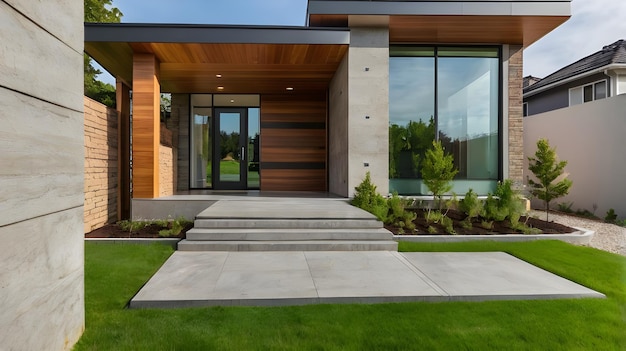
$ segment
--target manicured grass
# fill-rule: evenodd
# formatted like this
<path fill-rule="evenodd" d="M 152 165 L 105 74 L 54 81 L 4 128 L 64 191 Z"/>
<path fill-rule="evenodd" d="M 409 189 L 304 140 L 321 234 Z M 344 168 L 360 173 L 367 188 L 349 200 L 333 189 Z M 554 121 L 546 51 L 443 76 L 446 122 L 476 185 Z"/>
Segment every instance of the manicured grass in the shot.
<path fill-rule="evenodd" d="M 562 242 L 544 242 L 514 243 L 400 244 L 402 251 L 504 251 L 606 294 L 608 299 L 582 299 L 576 300 L 415 303 L 368 305 L 322 305 L 268 308 L 248 307 L 224 307 L 166 310 L 123 310 L 126 303 L 172 251 L 164 246 L 97 245 L 86 244 L 85 269 L 87 328 L 76 349 L 81 350 L 381 350 L 501 350 L 626 350 L 626 258 L 593 249 L 571 246 Z"/>

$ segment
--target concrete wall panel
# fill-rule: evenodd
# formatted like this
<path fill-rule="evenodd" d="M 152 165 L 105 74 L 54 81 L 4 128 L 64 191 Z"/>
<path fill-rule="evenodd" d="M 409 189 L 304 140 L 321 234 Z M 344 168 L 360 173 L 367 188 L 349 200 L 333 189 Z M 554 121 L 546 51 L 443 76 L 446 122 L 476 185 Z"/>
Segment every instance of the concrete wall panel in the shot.
<path fill-rule="evenodd" d="M 15 11 L 4 2 L 0 2 L 0 32 L 3 39 L 0 43 L 0 86 L 7 87 L 55 104 L 79 111 L 83 111 L 83 56 L 82 49 L 72 48 Z M 83 36 L 83 27 L 77 28 L 74 24 L 74 30 Z M 79 6 L 82 10 L 82 5 L 75 2 Z"/>
<path fill-rule="evenodd" d="M 0 273 L 0 305 L 2 309 L 0 316 L 0 345 L 8 350 L 60 350 L 69 349 L 82 333 L 84 326 L 83 241 L 82 206 L 0 228 L 0 238 L 3 244 L 0 250 L 0 262 L 2 266 Z"/>
<path fill-rule="evenodd" d="M 79 0 L 11 1 L 0 1 L 0 124 L 0 239 L 0 311 L 0 348 L 8 350 L 70 350 L 84 329 L 83 228 L 84 137 L 83 132 L 83 2 Z"/>
<path fill-rule="evenodd" d="M 44 102 L 22 94 L 18 94 L 6 89 L 0 88 L 0 106 L 4 107 L 0 115 L 0 148 L 2 152 L 2 160 L 0 170 L 0 188 L 3 194 L 0 204 L 0 226 L 58 211 L 83 205 L 83 154 L 83 114 Z"/>
<path fill-rule="evenodd" d="M 342 196 L 347 197 L 349 192 L 348 185 L 348 110 L 348 53 L 340 64 L 330 84 L 329 91 L 329 103 L 328 136 L 329 144 L 328 146 L 329 192 Z"/>
<path fill-rule="evenodd" d="M 29 1 L 19 0 L 3 0 L 8 4 L 49 32 L 51 32 L 63 42 L 78 52 L 82 52 L 84 43 L 84 37 L 82 31 L 76 31 L 76 19 L 84 19 L 83 3 L 73 0 L 58 0 L 54 1 L 44 0 Z"/>
<path fill-rule="evenodd" d="M 548 139 L 551 146 L 555 147 L 559 159 L 568 161 L 565 171 L 573 182 L 569 195 L 554 201 L 554 207 L 563 202 L 573 202 L 573 209 L 586 209 L 593 212 L 594 203 L 598 206 L 595 215 L 602 216 L 612 207 L 621 218 L 626 218 L 626 189 L 623 184 L 626 177 L 626 165 L 622 152 L 624 143 L 623 139 L 626 134 L 626 121 L 624 113 L 626 109 L 626 94 L 614 97 L 524 118 L 524 143 L 525 175 L 532 176 L 528 168 L 527 158 L 534 155 L 536 151 L 536 142 L 541 138 Z M 543 208 L 543 202 L 534 200 L 533 206 Z"/>
<path fill-rule="evenodd" d="M 370 172 L 372 180 L 381 194 L 388 194 L 388 161 L 389 87 L 389 41 L 387 28 L 352 28 L 348 62 L 349 80 L 348 86 L 349 102 L 348 123 L 349 161 L 348 190 L 351 197 L 354 192 L 354 188 L 364 179 L 366 172 Z"/>

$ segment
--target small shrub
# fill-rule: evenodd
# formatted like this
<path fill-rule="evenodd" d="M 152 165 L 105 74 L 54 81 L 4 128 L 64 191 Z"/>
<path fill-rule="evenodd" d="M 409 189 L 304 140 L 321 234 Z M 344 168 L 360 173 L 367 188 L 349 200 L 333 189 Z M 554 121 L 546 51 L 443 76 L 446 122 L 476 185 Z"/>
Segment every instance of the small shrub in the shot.
<path fill-rule="evenodd" d="M 493 229 L 493 221 L 490 221 L 485 220 L 481 221 L 481 227 L 487 230 L 489 230 Z"/>
<path fill-rule="evenodd" d="M 482 210 L 483 206 L 482 202 L 478 199 L 478 195 L 472 190 L 474 189 L 470 189 L 465 195 L 463 199 L 459 201 L 459 209 L 466 214 L 468 219 L 475 218 L 479 216 Z"/>
<path fill-rule="evenodd" d="M 558 204 L 558 210 L 565 213 L 572 213 L 575 211 L 572 209 L 573 203 L 574 202 L 568 202 L 570 203 L 564 202 Z"/>
<path fill-rule="evenodd" d="M 125 220 L 121 220 L 123 221 L 118 221 L 117 224 L 122 230 L 127 231 L 130 233 L 136 232 L 150 225 L 152 223 L 149 221 L 139 221 Z"/>
<path fill-rule="evenodd" d="M 508 218 L 512 226 L 515 226 L 519 221 L 521 215 L 525 213 L 525 207 L 520 193 L 513 188 L 512 180 L 507 179 L 499 184 L 498 185 L 495 193 L 498 198 L 498 205 L 500 213 L 505 215 L 504 220 Z"/>
<path fill-rule="evenodd" d="M 433 211 L 429 209 L 425 214 L 425 219 L 427 223 L 440 223 L 444 215 L 442 212 L 438 211 Z"/>
<path fill-rule="evenodd" d="M 528 182 L 531 194 L 544 201 L 546 213 L 546 221 L 548 221 L 548 217 L 551 201 L 568 194 L 569 190 L 573 182 L 565 177 L 559 180 L 563 173 L 568 161 L 557 161 L 557 155 L 555 149 L 550 147 L 547 139 L 539 139 L 537 142 L 537 150 L 534 157 L 528 157 L 529 164 L 528 169 L 536 176 L 537 182 L 529 178 Z"/>
<path fill-rule="evenodd" d="M 166 222 L 160 221 L 160 225 L 165 229 L 159 230 L 159 236 L 164 237 L 169 237 L 178 236 L 187 225 L 192 223 L 181 216 L 174 220 L 170 221 L 164 221 Z"/>
<path fill-rule="evenodd" d="M 456 232 L 453 227 L 453 220 L 450 218 L 446 216 L 443 216 L 441 220 L 441 225 L 444 227 L 445 231 L 449 234 L 454 235 L 457 233 Z"/>
<path fill-rule="evenodd" d="M 615 223 L 617 219 L 617 214 L 616 214 L 614 209 L 612 208 L 610 208 L 607 212 L 605 216 L 604 220 L 609 223 Z"/>
<path fill-rule="evenodd" d="M 415 229 L 415 225 L 412 221 L 416 219 L 417 214 L 411 211 L 407 211 L 406 208 L 411 201 L 403 199 L 398 196 L 397 192 L 394 192 L 391 197 L 387 199 L 387 206 L 389 212 L 385 221 L 386 224 L 392 224 L 399 227 L 401 226 L 406 228 L 411 231 Z"/>
<path fill-rule="evenodd" d="M 483 210 L 481 212 L 481 216 L 488 221 L 501 221 L 505 219 L 507 214 L 506 212 L 502 211 L 498 204 L 498 200 L 492 194 L 488 194 L 487 198 L 484 202 Z"/>
<path fill-rule="evenodd" d="M 375 215 L 378 220 L 385 222 L 389 211 L 388 204 L 385 198 L 376 191 L 376 186 L 371 181 L 370 173 L 367 171 L 365 178 L 355 189 L 355 195 L 351 202 L 351 204 Z"/>
<path fill-rule="evenodd" d="M 461 227 L 468 230 L 471 229 L 472 229 L 473 226 L 471 218 L 469 216 L 460 222 Z"/>
<path fill-rule="evenodd" d="M 458 171 L 454 166 L 453 156 L 450 154 L 446 154 L 440 141 L 433 141 L 432 148 L 426 151 L 425 157 L 423 162 L 421 171 L 423 181 L 438 203 L 438 208 L 441 209 L 441 196 L 452 189 L 451 181 L 458 172 Z"/>
<path fill-rule="evenodd" d="M 435 227 L 431 226 L 428 227 L 428 231 L 430 234 L 434 234 L 438 233 L 438 231 Z"/>

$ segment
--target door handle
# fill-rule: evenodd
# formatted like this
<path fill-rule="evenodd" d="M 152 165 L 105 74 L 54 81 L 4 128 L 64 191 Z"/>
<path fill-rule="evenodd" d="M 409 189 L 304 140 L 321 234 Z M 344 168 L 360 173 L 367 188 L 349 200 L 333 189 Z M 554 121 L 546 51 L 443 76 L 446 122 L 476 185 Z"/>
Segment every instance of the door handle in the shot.
<path fill-rule="evenodd" d="M 240 160 L 243 161 L 245 161 L 245 146 L 241 146 L 240 156 Z"/>

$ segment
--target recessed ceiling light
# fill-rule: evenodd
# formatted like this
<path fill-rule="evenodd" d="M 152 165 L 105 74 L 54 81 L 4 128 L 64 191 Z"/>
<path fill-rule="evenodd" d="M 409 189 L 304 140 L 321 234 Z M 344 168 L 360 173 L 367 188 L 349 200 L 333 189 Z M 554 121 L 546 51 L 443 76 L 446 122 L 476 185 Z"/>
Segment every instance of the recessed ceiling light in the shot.
<path fill-rule="evenodd" d="M 224 87 L 223 86 L 219 86 L 218 85 L 217 90 L 224 90 Z"/>
<path fill-rule="evenodd" d="M 222 78 L 222 75 L 220 74 L 216 74 L 217 79 L 218 78 Z"/>
<path fill-rule="evenodd" d="M 232 99 L 231 98 L 230 103 L 234 103 L 236 101 Z"/>
<path fill-rule="evenodd" d="M 286 90 L 288 91 L 292 91 L 295 89 L 292 87 L 287 87 Z"/>

